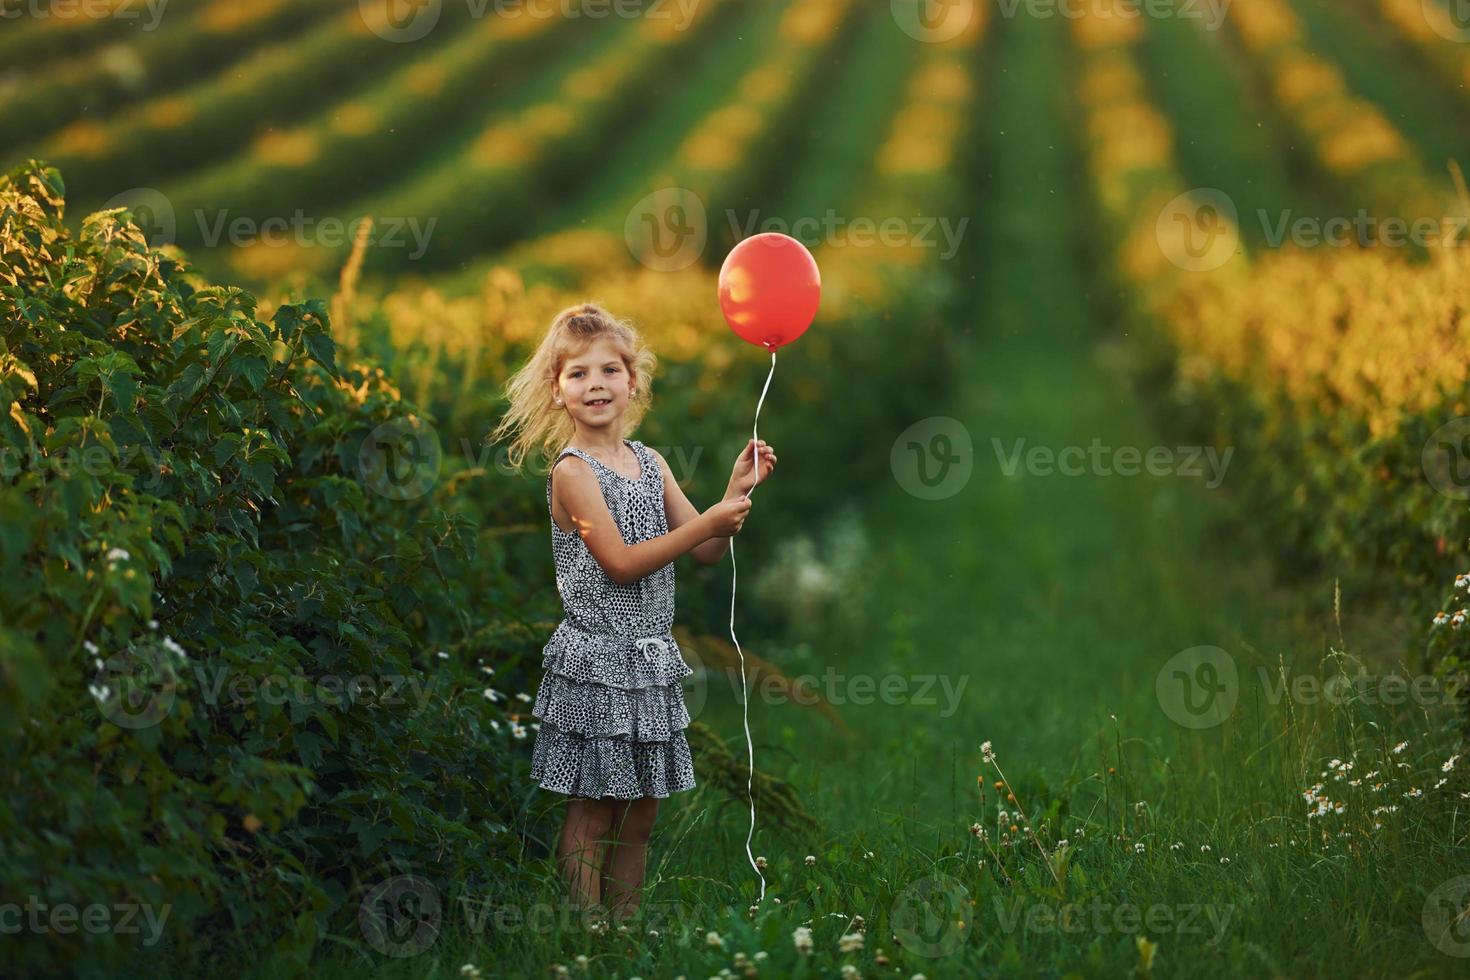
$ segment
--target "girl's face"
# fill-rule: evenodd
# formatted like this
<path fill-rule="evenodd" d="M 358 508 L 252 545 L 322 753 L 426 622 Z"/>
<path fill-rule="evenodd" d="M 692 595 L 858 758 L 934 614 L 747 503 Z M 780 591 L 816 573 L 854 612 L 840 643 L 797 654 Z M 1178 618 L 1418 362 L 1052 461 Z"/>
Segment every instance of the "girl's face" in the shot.
<path fill-rule="evenodd" d="M 554 387 L 553 397 L 561 400 L 579 428 L 600 429 L 612 427 L 620 420 L 628 405 L 629 393 L 636 380 L 630 374 L 619 350 L 609 339 L 601 338 L 589 344 L 581 353 L 570 355 L 565 359 Z"/>

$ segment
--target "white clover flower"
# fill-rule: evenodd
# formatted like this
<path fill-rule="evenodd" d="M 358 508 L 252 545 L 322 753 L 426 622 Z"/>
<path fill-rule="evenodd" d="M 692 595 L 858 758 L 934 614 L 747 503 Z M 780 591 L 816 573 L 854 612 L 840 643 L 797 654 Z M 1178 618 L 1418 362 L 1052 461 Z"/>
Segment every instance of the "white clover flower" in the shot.
<path fill-rule="evenodd" d="M 861 980 L 861 975 L 856 966 L 849 964 L 844 964 L 841 969 L 840 974 L 843 980 Z"/>
<path fill-rule="evenodd" d="M 864 938 L 861 932 L 845 933 L 839 940 L 839 952 L 845 953 L 858 951 L 862 949 L 864 945 Z"/>
<path fill-rule="evenodd" d="M 813 946 L 812 936 L 810 928 L 803 926 L 799 926 L 793 932 L 793 942 L 797 953 L 803 955 L 807 955 L 811 954 Z"/>
<path fill-rule="evenodd" d="M 768 958 L 769 954 L 764 951 L 759 951 L 754 954 L 753 959 L 757 962 L 763 962 Z"/>
<path fill-rule="evenodd" d="M 806 866 L 810 867 L 814 867 L 816 864 L 816 856 L 808 854 L 805 858 L 805 862 Z"/>
<path fill-rule="evenodd" d="M 755 857 L 755 865 L 757 869 L 764 870 L 767 866 L 767 858 L 761 854 Z"/>
<path fill-rule="evenodd" d="M 114 547 L 107 552 L 105 557 L 110 562 L 117 562 L 130 560 L 130 553 L 126 550 L 119 547 Z"/>
<path fill-rule="evenodd" d="M 1143 842 L 1138 842 L 1134 844 L 1134 849 L 1135 853 L 1144 853 L 1145 849 L 1145 846 Z"/>
<path fill-rule="evenodd" d="M 473 963 L 465 963 L 460 969 L 460 974 L 470 980 L 479 980 L 481 974 L 478 968 Z"/>
<path fill-rule="evenodd" d="M 709 931 L 706 935 L 706 944 L 713 947 L 724 948 L 724 940 L 716 931 Z"/>

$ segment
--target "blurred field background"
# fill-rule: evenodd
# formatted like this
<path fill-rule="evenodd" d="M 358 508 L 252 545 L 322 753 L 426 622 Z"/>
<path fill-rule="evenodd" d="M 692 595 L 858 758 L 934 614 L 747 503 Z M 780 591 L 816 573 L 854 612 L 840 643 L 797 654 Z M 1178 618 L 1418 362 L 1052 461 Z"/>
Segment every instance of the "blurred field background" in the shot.
<path fill-rule="evenodd" d="M 1458 975 L 1470 950 L 1463 745 L 1470 428 L 1467 413 L 1470 21 L 1458 0 L 1091 0 L 693 0 L 628 4 L 369 0 L 0 1 L 0 312 L 5 482 L 0 487 L 0 706 L 12 745 L 0 818 L 0 906 L 138 903 L 170 915 L 153 943 L 120 929 L 24 928 L 1 937 L 0 962 L 22 974 L 716 975 Z M 558 903 L 552 854 L 562 809 L 527 778 L 541 647 L 561 614 L 549 556 L 543 468 L 516 475 L 486 436 L 505 407 L 499 389 L 561 307 L 589 299 L 637 322 L 660 357 L 652 413 L 634 437 L 662 450 L 696 506 L 709 506 L 747 432 L 769 359 L 728 332 L 715 302 L 718 265 L 741 236 L 772 229 L 803 239 L 823 270 L 823 308 L 810 332 L 781 354 L 760 430 L 783 456 L 742 537 L 738 631 L 753 667 L 757 854 L 769 859 L 767 899 L 746 857 L 745 753 L 726 566 L 679 565 L 680 641 L 698 668 L 689 690 L 699 790 L 665 802 L 649 861 L 648 919 L 624 933 L 521 923 L 530 907 Z M 1231 459 L 1217 488 L 1183 477 L 1006 473 L 999 445 L 1206 447 Z M 315 682 L 348 674 L 423 681 L 410 703 L 220 699 L 208 681 L 283 675 Z M 1165 691 L 1178 653 L 1217 647 L 1237 676 L 1221 718 L 1190 725 Z M 99 694 L 104 660 L 165 649 L 146 680 L 168 708 L 146 724 L 120 723 Z M 1272 677 L 1431 679 L 1436 703 L 1270 696 Z M 829 667 L 871 680 L 939 675 L 953 702 L 790 696 Z M 1087 906 L 1172 909 L 1174 920 L 1061 927 L 1044 914 Z M 926 475 L 955 463 L 965 478 L 936 493 Z"/>

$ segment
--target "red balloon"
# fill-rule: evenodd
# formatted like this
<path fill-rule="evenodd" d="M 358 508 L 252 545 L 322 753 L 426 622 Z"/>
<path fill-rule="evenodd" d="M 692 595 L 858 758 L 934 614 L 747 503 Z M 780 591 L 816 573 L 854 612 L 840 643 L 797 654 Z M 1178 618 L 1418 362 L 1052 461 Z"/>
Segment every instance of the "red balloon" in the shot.
<path fill-rule="evenodd" d="M 767 232 L 741 240 L 727 255 L 719 274 L 719 298 L 722 312 L 731 329 L 746 341 L 772 350 L 796 340 L 811 324 L 819 307 L 821 287 L 819 269 L 810 251 L 798 240 L 780 233 Z"/>

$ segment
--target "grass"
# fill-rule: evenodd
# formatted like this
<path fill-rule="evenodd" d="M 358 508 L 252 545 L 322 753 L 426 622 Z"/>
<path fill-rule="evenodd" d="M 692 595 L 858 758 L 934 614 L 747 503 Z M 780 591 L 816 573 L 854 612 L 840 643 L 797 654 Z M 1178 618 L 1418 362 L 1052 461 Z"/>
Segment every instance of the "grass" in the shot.
<path fill-rule="evenodd" d="M 988 218 L 963 267 L 982 270 L 965 305 L 974 321 L 948 393 L 935 393 L 931 414 L 954 419 L 973 441 L 973 471 L 961 491 L 937 501 L 914 497 L 896 480 L 862 494 L 856 508 L 813 536 L 827 562 L 828 592 L 784 595 L 800 624 L 777 645 L 744 635 L 745 644 L 792 675 L 836 670 L 849 680 L 822 688 L 858 736 L 844 736 L 817 712 L 756 699 L 750 710 L 758 768 L 790 778 L 824 830 L 793 840 L 758 822 L 753 850 L 769 859 L 765 901 L 743 849 L 748 811 L 701 789 L 666 802 L 651 852 L 644 919 L 626 934 L 596 935 L 563 909 L 543 842 L 528 841 L 515 877 L 471 894 L 442 895 L 442 929 L 417 956 L 387 959 L 358 947 L 312 967 L 316 976 L 453 977 L 468 962 L 488 976 L 545 976 L 556 966 L 594 976 L 708 976 L 763 954 L 756 975 L 831 975 L 844 963 L 861 972 L 963 976 L 1459 975 L 1454 933 L 1433 943 L 1424 921 L 1450 906 L 1428 900 L 1464 866 L 1462 768 L 1440 769 L 1453 750 L 1441 711 L 1279 695 L 1273 671 L 1327 678 L 1355 662 L 1376 673 L 1396 667 L 1368 627 L 1319 611 L 1332 582 L 1277 582 L 1226 478 L 1215 490 L 1188 476 L 1006 474 L 998 455 L 1013 446 L 1173 446 L 1115 365 L 1125 354 L 1094 275 L 1067 85 L 1035 86 L 1027 80 L 1067 76 L 1065 24 L 1023 18 L 1005 26 L 981 124 L 992 179 L 981 205 Z M 1238 670 L 1237 701 L 1221 724 L 1186 728 L 1170 691 L 1172 657 L 1197 646 L 1217 646 Z M 742 749 L 739 706 L 717 686 L 700 716 Z M 741 555 L 752 595 L 780 601 L 758 578 L 779 549 L 770 541 Z M 857 677 L 903 684 L 908 694 L 864 702 Z M 1310 787 L 1347 808 L 1311 818 Z M 873 432 L 873 452 L 887 453 L 898 431 Z M 798 952 L 793 934 L 810 929 L 812 953 Z M 787 474 L 820 461 L 787 460 Z"/>

